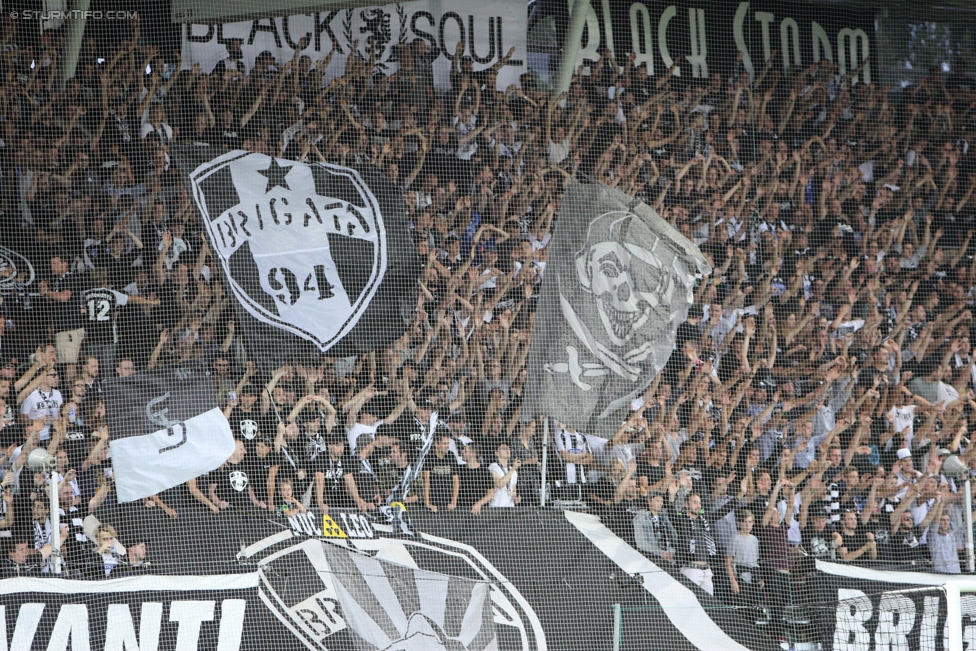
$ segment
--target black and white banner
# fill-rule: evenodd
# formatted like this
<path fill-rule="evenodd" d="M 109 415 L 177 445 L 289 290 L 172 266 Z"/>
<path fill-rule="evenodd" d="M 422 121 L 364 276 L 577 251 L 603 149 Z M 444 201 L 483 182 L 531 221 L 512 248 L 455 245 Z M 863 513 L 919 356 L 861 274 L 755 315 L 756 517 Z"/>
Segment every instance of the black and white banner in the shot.
<path fill-rule="evenodd" d="M 182 57 L 185 62 L 199 62 L 206 73 L 227 56 L 226 41 L 233 38 L 242 40 L 243 61 L 247 70 L 251 69 L 258 54 L 269 50 L 280 64 L 291 60 L 303 36 L 308 40 L 302 53 L 317 61 L 326 58 L 334 46 L 336 52 L 325 74 L 326 81 L 341 74 L 355 42 L 362 57 L 370 58 L 370 47 L 375 47 L 377 66 L 389 75 L 400 69 L 393 47 L 420 38 L 440 51 L 432 66 L 435 88 L 446 89 L 450 86 L 450 70 L 460 42 L 463 48 L 462 56 L 471 56 L 475 72 L 490 67 L 514 48 L 513 56 L 499 72 L 499 89 L 518 83 L 520 74 L 525 72 L 527 4 L 516 0 L 495 0 L 491 2 L 460 0 L 448 3 L 421 1 L 303 13 L 301 8 L 292 9 L 293 15 L 217 24 L 217 19 L 206 19 L 212 10 L 190 6 L 196 4 L 213 4 L 192 0 L 173 2 L 174 21 L 184 22 Z M 260 12 L 288 10 L 264 5 Z M 203 18 L 193 18 L 202 12 Z"/>
<path fill-rule="evenodd" d="M 157 576 L 145 575 L 96 581 L 20 577 L 0 580 L 0 649 L 7 651 L 33 651 L 39 649 L 54 651 L 161 651 L 165 650 L 196 651 L 265 651 L 279 629 L 259 599 L 257 572 L 211 576 Z"/>
<path fill-rule="evenodd" d="M 203 509 L 161 521 L 140 509 L 134 513 L 117 506 L 100 514 L 140 540 L 148 540 L 152 562 L 142 574 L 98 581 L 65 580 L 48 577 L 19 577 L 0 580 L 0 651 L 45 649 L 99 651 L 211 650 L 216 651 L 261 650 L 462 651 L 544 651 L 547 647 L 539 619 L 523 596 L 489 561 L 470 545 L 423 534 L 415 538 L 390 537 L 389 526 L 374 525 L 356 510 L 335 510 L 326 518 L 309 514 L 271 521 L 263 514 L 228 513 L 217 519 Z M 151 574 L 179 569 L 182 575 Z M 244 573 L 220 574 L 236 567 Z"/>
<path fill-rule="evenodd" d="M 25 291 L 30 287 L 30 291 L 35 291 L 34 285 L 37 275 L 33 264 L 27 255 L 5 246 L 0 246 L 0 296 Z"/>
<path fill-rule="evenodd" d="M 0 650 L 64 649 L 166 651 L 174 649 L 312 651 L 369 650 L 535 651 L 607 648 L 613 634 L 612 604 L 621 604 L 631 619 L 625 621 L 625 639 L 638 639 L 648 649 L 739 649 L 708 620 L 726 609 L 700 609 L 690 590 L 675 591 L 668 573 L 628 562 L 618 565 L 562 512 L 530 509 L 488 509 L 479 516 L 458 512 L 434 514 L 409 507 L 416 535 L 404 536 L 384 522 L 355 510 L 331 510 L 328 518 L 308 513 L 290 518 L 269 516 L 267 512 L 231 508 L 217 516 L 202 507 L 187 506 L 174 520 L 153 509 L 116 506 L 99 508 L 99 520 L 116 525 L 122 540 L 147 540 L 149 566 L 121 580 L 75 581 L 48 577 L 0 579 L 0 604 L 6 607 L 0 621 Z M 659 586 L 668 601 L 663 612 L 647 609 L 647 591 L 634 589 L 636 573 Z M 748 649 L 778 648 L 749 637 Z M 698 637 L 682 637 L 682 622 L 689 622 Z"/>
<path fill-rule="evenodd" d="M 388 553 L 378 557 L 321 540 L 299 538 L 283 549 L 275 550 L 260 561 L 261 597 L 276 616 L 289 626 L 307 647 L 317 649 L 353 648 L 368 651 L 380 650 L 415 651 L 458 649 L 481 651 L 498 648 L 491 596 L 493 587 L 488 583 L 419 568 L 408 553 L 401 553 L 398 558 L 406 564 L 390 562 Z M 390 540 L 387 551 L 391 552 L 398 543 Z M 295 584 L 295 575 L 305 577 L 299 586 Z"/>
<path fill-rule="evenodd" d="M 879 651 L 893 649 L 910 649 L 922 651 L 940 651 L 947 647 L 946 593 L 940 588 L 951 576 L 921 572 L 875 570 L 848 565 L 817 561 L 817 573 L 808 580 L 807 589 L 815 605 L 810 612 L 822 626 L 822 648 L 840 651 Z M 963 638 L 966 648 L 973 648 L 976 643 L 976 594 L 963 594 L 960 599 Z"/>
<path fill-rule="evenodd" d="M 403 198 L 392 183 L 372 166 L 356 169 L 327 164 L 309 165 L 237 150 L 213 158 L 193 149 L 183 149 L 177 155 L 204 223 L 210 245 L 229 288 L 251 354 L 268 364 L 306 352 L 315 353 L 332 349 L 352 355 L 385 347 L 402 335 L 415 306 L 419 263 L 410 241 Z"/>
<path fill-rule="evenodd" d="M 672 65 L 678 65 L 676 75 L 681 78 L 706 78 L 713 74 L 728 75 L 740 69 L 754 79 L 769 60 L 782 69 L 788 65 L 807 66 L 826 60 L 836 63 L 842 75 L 866 64 L 854 82 L 877 82 L 883 53 L 875 45 L 876 15 L 877 5 L 856 2 L 800 3 L 783 0 L 753 0 L 734 2 L 673 1 L 664 3 L 632 1 L 590 0 L 576 65 L 593 65 L 605 48 L 615 52 L 621 62 L 628 52 L 636 53 L 635 66 L 642 66 L 650 76 L 663 76 Z M 568 22 L 567 7 L 574 6 L 561 0 L 542 0 L 534 13 L 535 21 L 554 16 L 557 29 L 556 37 L 561 44 Z"/>
<path fill-rule="evenodd" d="M 234 439 L 226 418 L 216 405 L 214 391 L 207 377 L 201 374 L 181 371 L 158 371 L 141 373 L 125 378 L 116 378 L 106 382 L 104 390 L 110 413 L 111 448 L 118 501 L 127 502 L 149 496 L 178 485 L 217 468 L 229 458 L 235 449 Z"/>
<path fill-rule="evenodd" d="M 548 264 L 528 360 L 529 375 L 523 416 L 547 415 L 588 434 L 610 437 L 616 430 L 632 399 L 642 393 L 672 354 L 677 325 L 684 321 L 692 301 L 696 275 L 712 271 L 698 249 L 651 208 L 619 191 L 600 184 L 570 184 L 564 198 Z"/>

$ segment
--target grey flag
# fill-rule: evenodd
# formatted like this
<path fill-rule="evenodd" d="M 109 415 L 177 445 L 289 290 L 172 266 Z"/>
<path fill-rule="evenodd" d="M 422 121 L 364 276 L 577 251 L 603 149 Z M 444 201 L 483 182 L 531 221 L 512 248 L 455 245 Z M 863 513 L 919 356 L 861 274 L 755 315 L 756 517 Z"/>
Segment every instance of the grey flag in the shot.
<path fill-rule="evenodd" d="M 708 275 L 712 270 L 698 249 L 650 207 L 617 190 L 600 184 L 572 184 L 565 193 L 547 265 L 528 360 L 529 373 L 522 416 L 526 419 L 542 413 L 586 433 L 609 437 L 619 426 L 632 399 L 643 393 L 667 362 L 673 350 L 677 326 L 686 319 L 697 275 Z"/>

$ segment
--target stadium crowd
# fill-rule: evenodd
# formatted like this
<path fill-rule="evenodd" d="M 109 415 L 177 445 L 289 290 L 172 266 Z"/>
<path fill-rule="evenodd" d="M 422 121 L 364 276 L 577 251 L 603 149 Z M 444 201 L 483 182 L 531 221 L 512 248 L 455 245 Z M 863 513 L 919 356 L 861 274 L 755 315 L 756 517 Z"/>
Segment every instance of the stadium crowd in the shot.
<path fill-rule="evenodd" d="M 754 76 L 650 76 L 629 57 L 604 54 L 574 76 L 569 92 L 554 98 L 527 72 L 519 86 L 497 87 L 497 72 L 508 60 L 474 73 L 471 58 L 456 56 L 449 94 L 434 93 L 431 64 L 441 53 L 421 39 L 398 47 L 396 73 L 379 73 L 373 57 L 349 56 L 343 73 L 327 79 L 328 62 L 261 54 L 248 70 L 236 40 L 212 73 L 141 41 L 138 20 L 117 47 L 84 39 L 76 75 L 56 91 L 64 44 L 57 29 L 30 40 L 21 24 L 3 22 L 0 91 L 1 244 L 32 262 L 0 269 L 0 473 L 6 572 L 49 572 L 51 531 L 43 473 L 25 471 L 26 454 L 40 445 L 56 456 L 61 484 L 66 564 L 92 577 L 141 565 L 147 552 L 141 539 L 122 546 L 110 524 L 97 524 L 98 509 L 115 502 L 102 381 L 179 364 L 206 370 L 240 444 L 224 468 L 128 507 L 176 519 L 185 509 L 241 509 L 293 515 L 311 509 L 378 509 L 427 441 L 435 442 L 407 501 L 436 513 L 538 505 L 544 421 L 521 410 L 530 334 L 562 193 L 569 180 L 597 180 L 641 198 L 701 248 L 715 271 L 701 281 L 672 357 L 610 441 L 549 421 L 550 499 L 583 500 L 615 531 L 665 568 L 729 599 L 781 605 L 787 579 L 809 570 L 813 558 L 959 572 L 964 508 L 960 486 L 941 471 L 951 453 L 975 467 L 969 428 L 976 414 L 973 336 L 974 233 L 974 86 L 966 76 L 933 71 L 919 84 L 892 89 L 856 82 L 860 69 L 841 76 L 832 62 L 782 71 L 770 63 Z M 393 347 L 356 358 L 297 359 L 275 370 L 256 367 L 235 330 L 231 301 L 169 148 L 175 145 L 248 150 L 296 160 L 379 166 L 403 192 L 422 275 L 415 319 Z"/>

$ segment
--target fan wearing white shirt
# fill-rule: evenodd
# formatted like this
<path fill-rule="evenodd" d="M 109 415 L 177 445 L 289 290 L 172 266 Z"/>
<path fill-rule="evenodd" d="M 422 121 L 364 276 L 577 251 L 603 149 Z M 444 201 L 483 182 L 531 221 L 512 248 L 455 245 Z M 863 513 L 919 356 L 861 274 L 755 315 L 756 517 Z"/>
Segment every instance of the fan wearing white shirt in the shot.
<path fill-rule="evenodd" d="M 973 354 L 968 339 L 960 339 L 957 345 L 958 349 L 952 357 L 956 371 L 963 367 L 968 367 L 969 369 L 971 387 L 976 391 L 976 359 Z"/>
<path fill-rule="evenodd" d="M 373 412 L 378 405 L 370 400 L 375 396 L 375 389 L 368 387 L 356 395 L 347 403 L 348 411 L 345 426 L 351 455 L 375 440 L 377 431 L 381 425 L 394 423 L 406 408 L 409 403 L 409 399 L 402 400 L 385 418 L 381 418 Z M 360 442 L 360 437 L 366 437 Z"/>
<path fill-rule="evenodd" d="M 914 433 L 914 418 L 917 405 L 913 404 L 909 405 L 905 404 L 904 396 L 901 392 L 896 390 L 896 405 L 892 406 L 887 415 L 892 427 L 894 434 L 885 445 L 885 450 L 890 450 L 893 444 L 894 438 L 903 438 L 910 449 Z"/>
<path fill-rule="evenodd" d="M 162 260 L 167 270 L 172 270 L 173 266 L 182 254 L 188 251 L 192 250 L 190 246 L 183 237 L 185 228 L 185 223 L 177 220 L 170 225 L 170 231 L 164 233 L 163 237 L 159 245 L 158 251 L 163 254 Z"/>
<path fill-rule="evenodd" d="M 468 108 L 463 110 L 456 110 L 453 125 L 457 133 L 458 141 L 458 147 L 454 155 L 460 160 L 470 161 L 478 149 L 477 135 L 484 130 L 484 126 L 478 126 L 478 116 Z M 462 95 L 459 95 L 459 100 Z"/>
<path fill-rule="evenodd" d="M 501 438 L 495 450 L 496 461 L 489 466 L 494 482 L 495 493 L 490 503 L 491 507 L 512 507 L 521 502 L 521 497 L 517 492 L 518 470 L 521 466 L 521 459 L 511 460 L 511 450 L 506 440 Z"/>
<path fill-rule="evenodd" d="M 40 441 L 46 441 L 50 439 L 50 423 L 58 417 L 63 401 L 62 394 L 55 388 L 58 384 L 59 378 L 58 372 L 52 367 L 42 376 L 39 384 L 23 401 L 21 405 L 21 419 L 24 424 L 39 420 L 43 421 L 44 426 L 40 433 Z"/>

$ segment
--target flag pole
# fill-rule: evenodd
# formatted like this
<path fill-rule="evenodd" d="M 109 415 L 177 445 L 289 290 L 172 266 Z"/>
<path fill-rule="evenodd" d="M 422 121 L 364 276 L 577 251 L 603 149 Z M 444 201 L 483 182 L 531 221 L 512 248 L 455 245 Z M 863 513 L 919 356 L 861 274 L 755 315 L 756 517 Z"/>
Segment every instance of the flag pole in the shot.
<path fill-rule="evenodd" d="M 53 568 L 53 573 L 58 574 L 62 573 L 62 560 L 61 551 L 60 528 L 59 483 L 56 469 L 52 468 L 50 471 L 50 519 L 52 527 L 51 539 Z"/>
<path fill-rule="evenodd" d="M 545 508 L 547 495 L 547 471 L 548 449 L 548 425 L 549 421 L 547 416 L 543 418 L 542 456 L 541 484 L 540 491 L 540 506 Z"/>

